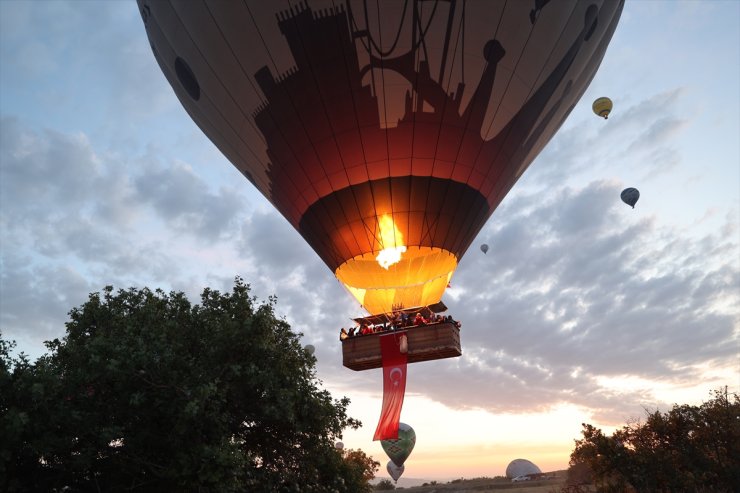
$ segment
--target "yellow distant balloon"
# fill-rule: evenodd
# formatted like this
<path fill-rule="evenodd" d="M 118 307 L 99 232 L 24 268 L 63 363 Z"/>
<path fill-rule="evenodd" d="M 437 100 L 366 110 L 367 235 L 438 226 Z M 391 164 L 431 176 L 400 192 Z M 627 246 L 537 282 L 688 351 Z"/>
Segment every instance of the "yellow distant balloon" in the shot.
<path fill-rule="evenodd" d="M 612 101 L 607 97 L 600 97 L 593 102 L 592 108 L 595 114 L 604 118 L 607 119 L 609 114 L 612 109 L 613 105 Z"/>

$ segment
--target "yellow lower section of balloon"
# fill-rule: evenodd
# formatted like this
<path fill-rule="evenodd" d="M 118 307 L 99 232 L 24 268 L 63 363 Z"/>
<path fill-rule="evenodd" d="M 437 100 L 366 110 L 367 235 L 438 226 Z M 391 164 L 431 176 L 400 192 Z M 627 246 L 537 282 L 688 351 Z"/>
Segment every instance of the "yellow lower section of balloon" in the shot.
<path fill-rule="evenodd" d="M 335 272 L 336 277 L 369 313 L 374 314 L 387 313 L 398 309 L 430 305 L 439 302 L 457 266 L 457 258 L 449 251 L 438 248 L 406 246 L 399 260 L 386 268 L 379 262 L 377 252 L 367 253 L 344 262 Z"/>

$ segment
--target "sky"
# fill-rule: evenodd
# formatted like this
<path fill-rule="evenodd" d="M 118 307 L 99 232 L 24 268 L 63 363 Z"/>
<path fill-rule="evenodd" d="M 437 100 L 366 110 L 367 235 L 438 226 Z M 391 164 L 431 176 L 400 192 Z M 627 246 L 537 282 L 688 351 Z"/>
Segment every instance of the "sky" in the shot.
<path fill-rule="evenodd" d="M 629 0 L 597 76 L 560 130 L 491 217 L 462 261 L 443 300 L 462 325 L 463 357 L 410 365 L 402 420 L 416 429 L 417 445 L 405 465 L 405 478 L 441 479 L 503 475 L 510 460 L 526 457 L 545 471 L 564 469 L 584 421 L 610 431 L 657 408 L 667 412 L 674 403 L 701 404 L 721 385 L 740 392 L 740 2 Z M 300 236 L 210 142 L 186 114 L 154 60 L 135 1 L 28 1 L 2 0 L 0 10 L 0 331 L 33 358 L 44 353 L 43 341 L 63 337 L 68 311 L 107 285 L 184 291 L 194 303 L 205 286 L 228 292 L 236 275 L 243 277 L 260 300 L 277 295 L 277 311 L 316 348 L 318 378 L 335 397 L 350 397 L 349 413 L 365 426 L 344 432 L 345 447 L 365 450 L 383 465 L 377 476 L 385 478 L 386 455 L 372 437 L 381 409 L 382 370 L 354 372 L 342 366 L 337 330 L 363 311 Z M 591 113 L 592 100 L 607 95 L 615 102 L 610 119 L 602 120 Z M 637 186 L 642 196 L 633 210 L 619 200 L 621 189 Z M 477 247 L 485 242 L 490 248 L 485 256 Z"/>

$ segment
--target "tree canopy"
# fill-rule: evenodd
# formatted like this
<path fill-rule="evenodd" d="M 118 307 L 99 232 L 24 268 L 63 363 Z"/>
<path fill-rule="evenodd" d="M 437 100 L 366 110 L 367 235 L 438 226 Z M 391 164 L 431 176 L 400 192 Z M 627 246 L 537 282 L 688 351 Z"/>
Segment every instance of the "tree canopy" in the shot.
<path fill-rule="evenodd" d="M 740 492 L 740 396 L 725 389 L 713 391 L 713 398 L 699 406 L 676 405 L 667 413 L 656 411 L 647 413 L 646 421 L 629 423 L 609 436 L 590 424 L 583 424 L 583 439 L 576 441 L 576 447 L 571 455 L 569 475 L 574 482 L 595 481 L 600 491 L 669 492 L 678 491 L 713 492 Z"/>
<path fill-rule="evenodd" d="M 305 351 L 287 322 L 274 316 L 275 298 L 260 304 L 250 294 L 250 286 L 237 277 L 231 294 L 204 289 L 200 304 L 192 305 L 183 293 L 132 289 L 115 291 L 110 287 L 92 295 L 82 306 L 71 310 L 65 338 L 47 342 L 48 353 L 32 363 L 23 355 L 12 357 L 12 343 L 0 340 L 0 479 L 0 489 L 14 491 L 63 489 L 66 485 L 76 491 L 371 491 L 369 483 L 379 465 L 361 451 L 338 450 L 333 446 L 345 428 L 357 428 L 361 423 L 347 416 L 348 398 L 335 400 L 316 377 L 314 357 Z"/>

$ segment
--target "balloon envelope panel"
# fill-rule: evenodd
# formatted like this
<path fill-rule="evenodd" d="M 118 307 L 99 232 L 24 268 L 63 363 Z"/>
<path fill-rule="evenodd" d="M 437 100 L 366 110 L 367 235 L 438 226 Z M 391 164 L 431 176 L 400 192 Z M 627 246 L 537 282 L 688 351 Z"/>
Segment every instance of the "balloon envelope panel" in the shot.
<path fill-rule="evenodd" d="M 241 172 L 276 206 L 366 309 L 375 314 L 397 308 L 432 304 L 439 300 L 462 255 L 498 204 L 563 122 L 595 74 L 619 19 L 624 1 L 410 2 L 354 0 L 339 4 L 331 0 L 294 3 L 275 1 L 218 2 L 137 0 L 158 63 L 190 117 Z"/>

